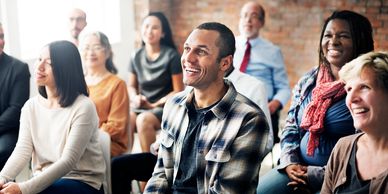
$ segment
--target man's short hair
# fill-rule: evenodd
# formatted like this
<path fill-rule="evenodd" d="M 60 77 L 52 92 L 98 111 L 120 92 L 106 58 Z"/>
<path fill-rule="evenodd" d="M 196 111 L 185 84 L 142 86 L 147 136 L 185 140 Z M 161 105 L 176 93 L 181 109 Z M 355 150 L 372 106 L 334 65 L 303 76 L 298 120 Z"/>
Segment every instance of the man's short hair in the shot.
<path fill-rule="evenodd" d="M 265 23 L 265 11 L 263 7 L 261 6 L 263 5 L 258 4 L 259 10 L 260 11 L 259 18 L 260 22 L 261 20 L 262 25 L 266 24 Z"/>
<path fill-rule="evenodd" d="M 219 33 L 219 37 L 216 42 L 216 45 L 219 49 L 219 55 L 217 58 L 218 61 L 225 57 L 230 55 L 233 56 L 236 49 L 235 46 L 235 38 L 233 33 L 229 28 L 222 24 L 217 22 L 208 22 L 201 24 L 195 29 L 206 30 L 213 30 L 218 32 Z"/>

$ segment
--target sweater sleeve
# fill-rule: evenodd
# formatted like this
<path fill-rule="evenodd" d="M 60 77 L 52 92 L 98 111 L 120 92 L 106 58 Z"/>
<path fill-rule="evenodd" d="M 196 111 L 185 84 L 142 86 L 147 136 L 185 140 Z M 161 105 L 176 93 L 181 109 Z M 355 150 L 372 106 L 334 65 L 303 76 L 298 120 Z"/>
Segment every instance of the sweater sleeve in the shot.
<path fill-rule="evenodd" d="M 112 97 L 111 101 L 110 110 L 108 114 L 106 122 L 102 123 L 101 128 L 102 129 L 110 134 L 112 142 L 113 143 L 111 147 L 112 156 L 118 155 L 122 153 L 126 150 L 127 143 L 128 141 L 126 133 L 127 129 L 126 130 L 129 118 L 129 99 L 127 89 L 124 81 L 121 80 L 112 92 Z"/>
<path fill-rule="evenodd" d="M 32 113 L 29 111 L 30 105 L 29 100 L 24 106 L 21 111 L 20 124 L 20 129 L 19 134 L 18 141 L 14 150 L 0 173 L 0 178 L 7 182 L 14 181 L 15 177 L 20 173 L 30 160 L 33 149 L 31 134 L 29 123 L 29 115 Z"/>
<path fill-rule="evenodd" d="M 65 146 L 60 158 L 45 170 L 41 173 L 26 181 L 19 184 L 21 190 L 23 194 L 30 194 L 37 193 L 43 190 L 57 180 L 64 176 L 71 171 L 80 159 L 84 152 L 93 134 L 96 132 L 98 123 L 98 117 L 95 110 L 94 104 L 91 102 L 87 103 L 84 103 L 75 110 L 72 116 L 72 122 Z M 34 130 L 39 130 L 37 129 L 31 129 Z"/>

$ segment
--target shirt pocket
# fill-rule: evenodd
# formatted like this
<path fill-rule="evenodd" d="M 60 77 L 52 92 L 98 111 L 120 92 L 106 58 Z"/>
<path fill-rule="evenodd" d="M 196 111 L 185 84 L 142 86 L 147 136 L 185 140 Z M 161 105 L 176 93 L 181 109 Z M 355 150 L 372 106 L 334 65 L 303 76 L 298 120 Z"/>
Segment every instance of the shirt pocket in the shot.
<path fill-rule="evenodd" d="M 160 134 L 160 138 L 161 144 L 159 152 L 159 154 L 161 154 L 165 171 L 167 175 L 172 176 L 172 174 L 174 167 L 174 153 L 173 149 L 174 141 L 174 136 L 168 133 L 168 131 L 162 130 Z"/>
<path fill-rule="evenodd" d="M 162 146 L 167 149 L 171 148 L 174 142 L 174 136 L 170 134 L 166 131 L 162 130 L 160 134 L 161 142 Z"/>
<path fill-rule="evenodd" d="M 209 150 L 209 151 L 205 156 L 205 160 L 209 162 L 222 163 L 228 162 L 230 160 L 231 156 L 229 150 L 215 149 L 213 148 Z"/>

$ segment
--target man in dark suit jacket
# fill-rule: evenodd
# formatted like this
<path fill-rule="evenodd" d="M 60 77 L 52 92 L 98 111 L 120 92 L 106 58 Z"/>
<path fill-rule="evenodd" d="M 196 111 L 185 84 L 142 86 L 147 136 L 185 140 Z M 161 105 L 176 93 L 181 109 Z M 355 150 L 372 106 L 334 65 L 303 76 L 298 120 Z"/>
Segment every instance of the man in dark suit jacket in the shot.
<path fill-rule="evenodd" d="M 10 56 L 3 52 L 5 42 L 4 39 L 4 32 L 1 22 L 0 25 L 0 169 L 2 169 L 5 163 L 15 147 L 17 141 L 19 129 L 19 122 L 21 109 L 22 107 L 29 97 L 29 85 L 30 75 L 28 65 L 15 58 Z"/>

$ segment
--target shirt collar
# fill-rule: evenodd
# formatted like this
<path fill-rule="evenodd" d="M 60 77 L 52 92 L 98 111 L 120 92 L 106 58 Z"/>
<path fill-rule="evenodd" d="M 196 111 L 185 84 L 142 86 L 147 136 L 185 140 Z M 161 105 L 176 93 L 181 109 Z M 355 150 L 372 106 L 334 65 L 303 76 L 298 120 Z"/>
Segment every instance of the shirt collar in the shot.
<path fill-rule="evenodd" d="M 237 91 L 233 85 L 229 80 L 225 79 L 224 80 L 224 81 L 228 88 L 226 93 L 218 103 L 209 110 L 219 119 L 224 119 L 230 110 L 231 107 L 235 100 L 237 95 Z M 188 111 L 189 106 L 192 101 L 194 96 L 194 91 L 192 87 L 186 94 L 186 98 L 181 101 L 180 104 L 181 106 L 185 106 L 185 107 Z"/>
<path fill-rule="evenodd" d="M 250 45 L 251 43 L 251 47 L 253 47 L 261 42 L 262 40 L 258 35 L 257 37 L 253 39 L 249 39 Z"/>

